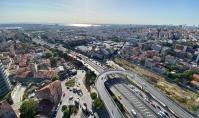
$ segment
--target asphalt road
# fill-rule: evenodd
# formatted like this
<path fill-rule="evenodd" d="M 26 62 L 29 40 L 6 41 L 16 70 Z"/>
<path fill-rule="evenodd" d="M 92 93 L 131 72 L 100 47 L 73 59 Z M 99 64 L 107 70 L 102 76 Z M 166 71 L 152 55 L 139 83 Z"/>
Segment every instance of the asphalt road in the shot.
<path fill-rule="evenodd" d="M 112 98 L 106 89 L 104 83 L 106 80 L 104 75 L 101 75 L 101 77 L 100 75 L 96 81 L 96 86 L 98 93 L 99 94 L 107 109 L 109 113 L 110 117 L 115 118 L 124 118 L 123 114 L 121 112 L 114 101 L 113 100 Z"/>
<path fill-rule="evenodd" d="M 131 92 L 133 91 L 131 91 L 125 87 L 124 83 L 115 83 L 115 84 L 113 83 L 110 87 L 110 88 L 113 92 L 113 94 L 115 90 L 116 94 L 114 95 L 122 95 L 120 96 L 124 98 L 121 99 L 121 103 L 123 99 L 124 102 L 122 104 L 127 107 L 127 110 L 131 110 L 130 111 L 128 111 L 131 115 L 131 111 L 133 109 L 137 111 L 137 113 L 140 113 L 139 117 L 142 118 L 140 117 L 147 118 L 155 118 L 157 117 L 150 108 L 143 103 L 136 95 Z"/>
<path fill-rule="evenodd" d="M 114 71 L 108 71 L 101 74 L 98 78 L 99 79 L 101 79 L 101 77 L 106 76 L 110 74 L 125 74 L 129 76 L 132 81 L 135 81 L 141 85 L 143 85 L 144 82 L 144 88 L 159 101 L 162 103 L 163 103 L 171 110 L 177 115 L 181 118 L 194 118 L 194 117 L 178 105 L 173 101 L 168 98 L 168 97 L 163 94 L 150 84 L 146 82 L 143 78 L 134 73 L 126 71 L 116 70 Z"/>

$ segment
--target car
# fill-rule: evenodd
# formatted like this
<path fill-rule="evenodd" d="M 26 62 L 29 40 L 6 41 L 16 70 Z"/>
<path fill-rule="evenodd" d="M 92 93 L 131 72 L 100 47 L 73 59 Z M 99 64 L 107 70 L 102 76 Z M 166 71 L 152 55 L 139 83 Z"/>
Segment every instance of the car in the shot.
<path fill-rule="evenodd" d="M 87 104 L 85 103 L 82 104 L 87 107 Z"/>
<path fill-rule="evenodd" d="M 118 98 L 120 100 L 123 98 L 119 95 Z"/>
<path fill-rule="evenodd" d="M 82 108 L 83 111 L 87 111 L 87 104 L 85 103 L 83 103 Z"/>
<path fill-rule="evenodd" d="M 146 83 L 142 83 L 143 86 L 146 87 Z"/>
<path fill-rule="evenodd" d="M 132 108 L 131 112 L 134 117 L 137 117 L 138 116 L 137 112 L 133 109 Z"/>
<path fill-rule="evenodd" d="M 71 96 L 70 95 L 69 100 L 72 100 L 73 98 L 73 96 Z"/>
<path fill-rule="evenodd" d="M 146 97 L 144 98 L 146 102 L 150 103 L 149 98 Z"/>
<path fill-rule="evenodd" d="M 140 93 L 138 93 L 140 97 L 144 98 L 142 97 L 144 96 Z"/>
<path fill-rule="evenodd" d="M 150 102 L 151 106 L 154 106 L 152 107 L 156 108 L 156 105 L 152 102 Z"/>
<path fill-rule="evenodd" d="M 165 111 L 164 110 L 164 114 L 169 117 L 170 117 L 168 113 Z"/>
<path fill-rule="evenodd" d="M 161 110 L 161 107 L 158 105 L 155 106 L 160 110 Z"/>
<path fill-rule="evenodd" d="M 162 118 L 167 118 L 167 117 L 164 113 L 163 111 L 159 111 L 158 114 L 159 117 Z"/>
<path fill-rule="evenodd" d="M 63 93 L 63 98 L 65 95 L 65 93 Z"/>

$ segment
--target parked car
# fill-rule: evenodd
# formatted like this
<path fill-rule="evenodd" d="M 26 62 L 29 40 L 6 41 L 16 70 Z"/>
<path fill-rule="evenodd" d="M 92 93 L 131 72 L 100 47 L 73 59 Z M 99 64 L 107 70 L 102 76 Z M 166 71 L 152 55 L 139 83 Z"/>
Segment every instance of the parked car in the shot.
<path fill-rule="evenodd" d="M 73 96 L 71 96 L 70 95 L 69 100 L 72 100 L 73 98 Z"/>

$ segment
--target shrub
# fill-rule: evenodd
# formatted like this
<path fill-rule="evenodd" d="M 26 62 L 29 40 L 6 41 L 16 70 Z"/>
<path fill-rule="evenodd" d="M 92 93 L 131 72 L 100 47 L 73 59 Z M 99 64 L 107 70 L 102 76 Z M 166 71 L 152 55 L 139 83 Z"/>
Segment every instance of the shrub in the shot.
<path fill-rule="evenodd" d="M 93 100 L 97 98 L 97 94 L 94 92 L 93 91 L 90 95 Z"/>

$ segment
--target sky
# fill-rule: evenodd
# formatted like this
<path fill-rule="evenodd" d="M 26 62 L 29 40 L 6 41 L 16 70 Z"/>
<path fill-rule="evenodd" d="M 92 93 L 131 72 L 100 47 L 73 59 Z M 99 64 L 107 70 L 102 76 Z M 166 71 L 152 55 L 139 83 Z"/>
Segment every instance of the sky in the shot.
<path fill-rule="evenodd" d="M 50 23 L 73 24 L 83 23 L 90 24 L 176 24 L 199 25 L 199 0 L 0 0 L 0 23 Z"/>

